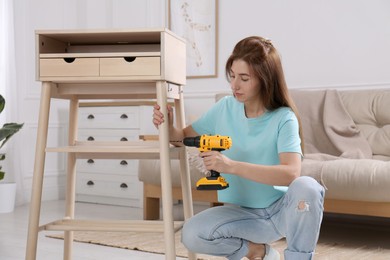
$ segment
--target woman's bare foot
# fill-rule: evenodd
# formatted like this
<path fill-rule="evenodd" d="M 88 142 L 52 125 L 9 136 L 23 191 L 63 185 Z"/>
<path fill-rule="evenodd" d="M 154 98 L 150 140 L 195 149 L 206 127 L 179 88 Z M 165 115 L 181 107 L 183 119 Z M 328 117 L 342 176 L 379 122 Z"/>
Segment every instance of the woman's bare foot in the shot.
<path fill-rule="evenodd" d="M 260 260 L 264 257 L 266 252 L 265 251 L 265 245 L 263 244 L 258 244 L 251 242 L 250 241 L 248 245 L 249 247 L 249 251 L 246 257 L 251 260 Z"/>

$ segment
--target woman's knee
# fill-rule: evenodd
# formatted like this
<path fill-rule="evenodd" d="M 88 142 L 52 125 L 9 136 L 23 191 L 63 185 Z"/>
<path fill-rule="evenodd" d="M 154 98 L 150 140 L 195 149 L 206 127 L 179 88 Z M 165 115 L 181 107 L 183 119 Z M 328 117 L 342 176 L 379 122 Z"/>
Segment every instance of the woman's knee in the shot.
<path fill-rule="evenodd" d="M 324 189 L 315 179 L 306 176 L 302 176 L 293 181 L 290 185 L 286 196 L 288 203 L 290 209 L 294 212 L 298 213 L 302 213 L 309 212 L 314 214 L 299 214 L 303 217 L 308 217 L 310 216 L 317 220 L 322 218 L 323 211 L 324 193 Z"/>
<path fill-rule="evenodd" d="M 230 222 L 231 215 L 237 212 L 225 206 L 219 207 L 213 207 L 200 212 L 186 221 L 183 227 L 182 232 L 182 243 L 191 251 L 200 252 L 212 244 L 216 234 L 219 238 L 218 232 L 216 232 L 216 228 L 224 224 L 222 223 Z M 232 216 L 235 218 L 235 215 Z"/>
<path fill-rule="evenodd" d="M 295 194 L 301 198 L 308 198 L 321 201 L 322 203 L 324 196 L 324 189 L 314 178 L 306 176 L 301 176 L 293 181 L 290 185 L 289 188 L 289 193 L 293 196 Z"/>
<path fill-rule="evenodd" d="M 198 251 L 197 245 L 200 245 L 202 242 L 201 235 L 202 225 L 198 223 L 197 219 L 196 221 L 196 216 L 193 217 L 186 221 L 182 229 L 182 233 L 181 240 L 183 244 L 187 249 L 191 251 L 196 252 Z"/>
<path fill-rule="evenodd" d="M 187 249 L 190 245 L 191 245 L 194 238 L 194 235 L 192 231 L 193 227 L 194 226 L 189 223 L 190 222 L 186 222 L 183 227 L 182 230 L 181 241 Z"/>

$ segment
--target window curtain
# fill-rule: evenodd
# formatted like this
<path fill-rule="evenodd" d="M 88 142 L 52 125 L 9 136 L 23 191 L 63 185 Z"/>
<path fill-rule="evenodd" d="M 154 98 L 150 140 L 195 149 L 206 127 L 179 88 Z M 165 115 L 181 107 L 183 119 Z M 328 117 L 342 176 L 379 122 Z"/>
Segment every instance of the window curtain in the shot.
<path fill-rule="evenodd" d="M 18 122 L 18 108 L 17 101 L 18 99 L 17 86 L 16 67 L 15 62 L 16 58 L 15 54 L 14 17 L 14 0 L 0 0 L 0 92 L 4 97 L 6 101 L 6 105 L 4 110 L 0 115 L 0 120 L 1 126 L 7 122 Z M 20 131 L 2 148 L 2 152 L 6 153 L 7 159 L 1 163 L 6 174 L 4 181 L 17 183 L 16 205 L 26 203 L 26 197 L 24 193 L 22 170 L 21 163 L 17 160 L 21 160 L 20 155 L 21 144 Z"/>

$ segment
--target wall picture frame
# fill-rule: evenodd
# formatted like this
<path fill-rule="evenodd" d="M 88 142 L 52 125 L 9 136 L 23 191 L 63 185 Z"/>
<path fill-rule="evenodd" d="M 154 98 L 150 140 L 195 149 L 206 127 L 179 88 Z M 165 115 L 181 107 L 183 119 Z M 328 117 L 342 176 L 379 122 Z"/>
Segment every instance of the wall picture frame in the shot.
<path fill-rule="evenodd" d="M 209 78 L 218 76 L 217 66 L 218 56 L 218 0 L 168 0 L 168 25 L 169 29 L 179 36 L 185 39 L 187 43 L 187 78 Z"/>

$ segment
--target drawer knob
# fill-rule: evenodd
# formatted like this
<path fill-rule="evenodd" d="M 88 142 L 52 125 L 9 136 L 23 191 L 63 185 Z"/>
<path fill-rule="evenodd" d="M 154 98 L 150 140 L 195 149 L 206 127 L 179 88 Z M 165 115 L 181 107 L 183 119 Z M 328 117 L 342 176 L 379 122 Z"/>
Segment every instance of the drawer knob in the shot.
<path fill-rule="evenodd" d="M 122 160 L 120 163 L 120 165 L 128 165 L 127 161 L 126 160 Z"/>
<path fill-rule="evenodd" d="M 120 188 L 128 188 L 128 185 L 126 183 L 122 183 L 120 186 Z"/>
<path fill-rule="evenodd" d="M 94 119 L 95 118 L 94 115 L 90 114 L 91 115 L 88 115 L 87 119 Z"/>
<path fill-rule="evenodd" d="M 75 60 L 75 58 L 64 58 L 64 61 L 67 63 L 73 63 Z"/>
<path fill-rule="evenodd" d="M 127 119 L 129 117 L 125 114 L 123 114 L 119 117 L 122 119 Z"/>
<path fill-rule="evenodd" d="M 128 62 L 132 62 L 136 60 L 136 57 L 124 57 L 125 61 Z"/>
<path fill-rule="evenodd" d="M 92 164 L 94 163 L 94 160 L 93 159 L 89 159 L 88 158 L 87 163 Z"/>
<path fill-rule="evenodd" d="M 95 140 L 94 137 L 90 136 L 86 139 L 89 141 L 94 141 Z"/>
<path fill-rule="evenodd" d="M 89 186 L 93 186 L 94 184 L 94 182 L 90 180 L 87 182 L 88 187 Z"/>
<path fill-rule="evenodd" d="M 129 140 L 125 137 L 123 137 L 119 140 L 122 141 L 127 141 Z"/>

